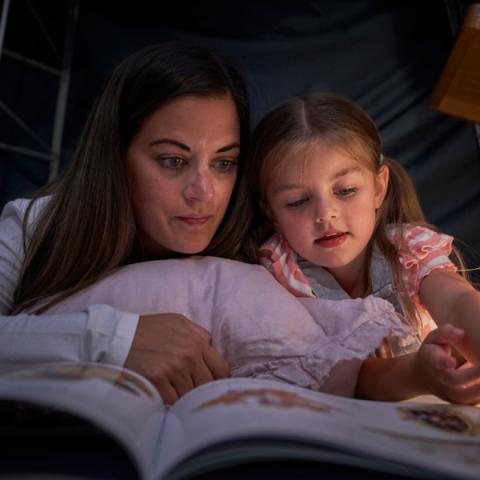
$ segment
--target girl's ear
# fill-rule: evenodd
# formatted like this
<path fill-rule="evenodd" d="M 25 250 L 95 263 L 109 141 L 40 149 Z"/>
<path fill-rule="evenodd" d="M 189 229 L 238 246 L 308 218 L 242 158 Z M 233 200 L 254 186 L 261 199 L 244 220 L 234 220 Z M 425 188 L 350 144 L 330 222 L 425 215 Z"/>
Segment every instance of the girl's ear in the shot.
<path fill-rule="evenodd" d="M 381 165 L 378 174 L 376 175 L 375 198 L 375 206 L 378 210 L 382 204 L 387 192 L 389 179 L 389 169 L 387 165 Z"/>
<path fill-rule="evenodd" d="M 262 200 L 260 202 L 260 208 L 262 211 L 273 224 L 273 220 L 274 221 L 272 212 L 270 207 L 266 201 Z"/>
<path fill-rule="evenodd" d="M 271 208 L 267 202 L 265 201 L 261 201 L 260 203 L 260 207 L 263 213 L 264 213 L 275 228 L 277 231 L 277 223 L 274 216 Z"/>

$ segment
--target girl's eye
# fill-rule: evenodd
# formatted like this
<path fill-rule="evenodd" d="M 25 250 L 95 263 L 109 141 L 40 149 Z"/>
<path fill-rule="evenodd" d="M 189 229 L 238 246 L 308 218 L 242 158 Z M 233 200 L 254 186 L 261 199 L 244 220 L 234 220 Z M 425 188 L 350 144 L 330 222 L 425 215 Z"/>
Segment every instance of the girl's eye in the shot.
<path fill-rule="evenodd" d="M 286 204 L 287 207 L 292 208 L 297 208 L 303 205 L 307 202 L 308 202 L 308 198 L 303 198 Z"/>
<path fill-rule="evenodd" d="M 219 159 L 214 161 L 214 167 L 217 171 L 222 172 L 229 172 L 235 169 L 236 169 L 238 163 L 236 160 L 228 159 Z"/>
<path fill-rule="evenodd" d="M 357 188 L 355 187 L 351 187 L 347 188 L 342 188 L 338 190 L 334 193 L 337 193 L 335 194 L 341 197 L 349 197 L 353 195 L 357 192 Z"/>
<path fill-rule="evenodd" d="M 162 167 L 169 169 L 173 169 L 174 170 L 179 169 L 184 166 L 186 162 L 183 158 L 179 157 L 163 157 L 159 158 L 159 163 L 160 163 Z"/>

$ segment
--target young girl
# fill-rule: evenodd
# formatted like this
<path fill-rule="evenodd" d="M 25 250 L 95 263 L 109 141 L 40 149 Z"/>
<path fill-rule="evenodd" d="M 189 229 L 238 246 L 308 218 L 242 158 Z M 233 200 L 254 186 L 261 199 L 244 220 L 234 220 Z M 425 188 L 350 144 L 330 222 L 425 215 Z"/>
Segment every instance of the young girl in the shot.
<path fill-rule="evenodd" d="M 474 403 L 480 400 L 480 343 L 480 294 L 457 271 L 457 266 L 448 258 L 452 253 L 452 237 L 439 233 L 425 222 L 412 182 L 400 164 L 382 154 L 379 131 L 367 114 L 352 102 L 334 95 L 326 94 L 295 99 L 275 109 L 260 122 L 254 134 L 248 175 L 254 199 L 261 208 L 253 234 L 252 257 L 267 267 L 280 283 L 297 296 L 342 299 L 376 296 L 389 300 L 411 332 L 407 338 L 385 338 L 373 356 L 364 361 L 356 387 L 357 396 L 382 400 L 399 400 L 426 393 L 433 393 L 447 400 L 464 403 Z"/>

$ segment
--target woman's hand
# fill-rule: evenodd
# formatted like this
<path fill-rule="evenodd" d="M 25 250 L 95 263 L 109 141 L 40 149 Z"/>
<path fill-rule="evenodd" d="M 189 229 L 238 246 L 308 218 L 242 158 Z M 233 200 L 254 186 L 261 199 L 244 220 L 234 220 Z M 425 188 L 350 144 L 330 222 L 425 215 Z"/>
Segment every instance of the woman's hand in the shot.
<path fill-rule="evenodd" d="M 228 377 L 230 370 L 227 362 L 210 346 L 210 336 L 207 331 L 180 314 L 166 313 L 140 316 L 132 345 L 124 366 L 146 377 L 156 386 L 165 404 L 172 404 L 181 396 L 198 385 L 217 379 Z"/>
<path fill-rule="evenodd" d="M 428 392 L 453 403 L 472 404 L 480 402 L 480 366 L 473 366 L 468 361 L 459 366 L 452 349 L 462 342 L 464 335 L 464 331 L 449 324 L 445 324 L 430 332 L 415 356 L 413 369 L 417 383 L 425 388 Z"/>

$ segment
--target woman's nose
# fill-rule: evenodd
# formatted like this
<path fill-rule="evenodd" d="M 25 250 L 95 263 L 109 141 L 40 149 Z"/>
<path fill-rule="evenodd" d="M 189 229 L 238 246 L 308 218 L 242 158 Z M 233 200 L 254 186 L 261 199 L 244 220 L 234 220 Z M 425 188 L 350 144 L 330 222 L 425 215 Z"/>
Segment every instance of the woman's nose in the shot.
<path fill-rule="evenodd" d="M 209 172 L 203 171 L 196 171 L 193 176 L 188 183 L 184 191 L 185 199 L 192 201 L 208 201 L 212 199 L 214 194 L 214 190 L 212 181 L 211 176 Z"/>

